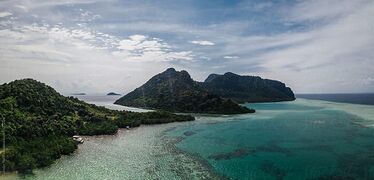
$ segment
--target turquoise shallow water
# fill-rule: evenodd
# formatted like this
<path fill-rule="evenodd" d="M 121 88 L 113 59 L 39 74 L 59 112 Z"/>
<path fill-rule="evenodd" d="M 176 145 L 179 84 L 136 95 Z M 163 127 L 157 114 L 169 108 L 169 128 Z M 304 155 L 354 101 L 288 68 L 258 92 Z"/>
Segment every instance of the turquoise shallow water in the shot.
<path fill-rule="evenodd" d="M 75 153 L 69 156 L 65 156 L 58 160 L 52 166 L 34 171 L 34 175 L 26 176 L 26 179 L 127 179 L 215 179 L 223 178 L 236 179 L 293 179 L 297 180 L 312 179 L 374 179 L 374 106 L 339 103 L 323 101 L 299 99 L 293 102 L 267 103 L 252 104 L 248 105 L 258 111 L 254 114 L 249 114 L 228 116 L 210 115 L 197 115 L 197 120 L 193 122 L 177 123 L 139 127 L 131 130 L 121 130 L 115 136 L 101 136 L 85 137 L 85 143 L 80 145 Z M 91 102 L 111 108 L 118 109 L 111 105 L 112 100 L 107 101 Z M 19 176 L 11 175 L 3 179 L 19 179 Z"/>
<path fill-rule="evenodd" d="M 191 154 L 210 164 L 216 173 L 232 179 L 345 179 L 374 179 L 374 131 L 372 127 L 373 120 L 355 115 L 355 109 L 361 109 L 361 113 L 367 112 L 365 117 L 369 117 L 374 110 L 372 106 L 353 107 L 350 114 L 347 109 L 348 105 L 306 100 L 299 100 L 295 102 L 267 103 L 251 104 L 250 106 L 259 112 L 255 115 L 216 117 L 201 117 L 201 119 L 210 119 L 210 123 L 197 123 L 179 127 L 167 133 L 167 136 L 183 138 L 176 146 L 187 153 Z"/>

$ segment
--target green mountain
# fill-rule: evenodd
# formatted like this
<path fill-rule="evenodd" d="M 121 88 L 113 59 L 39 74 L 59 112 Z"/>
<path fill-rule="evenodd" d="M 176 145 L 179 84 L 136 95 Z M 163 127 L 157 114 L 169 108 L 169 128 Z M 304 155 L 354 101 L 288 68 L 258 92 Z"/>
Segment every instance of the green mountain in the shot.
<path fill-rule="evenodd" d="M 0 86 L 0 120 L 4 123 L 4 127 L 0 131 L 0 139 L 5 138 L 6 147 L 0 146 L 6 150 L 0 152 L 2 156 L 4 152 L 6 157 L 5 166 L 7 171 L 29 172 L 35 168 L 47 166 L 62 155 L 73 153 L 78 144 L 71 137 L 76 134 L 88 135 L 113 134 L 117 132 L 118 128 L 129 126 L 138 126 L 142 124 L 169 123 L 168 122 L 195 120 L 193 116 L 179 115 L 159 111 L 144 113 L 139 113 L 124 111 L 115 111 L 89 104 L 72 97 L 64 97 L 52 88 L 40 82 L 30 79 L 23 79 L 14 81 Z"/>
<path fill-rule="evenodd" d="M 210 92 L 218 95 L 225 98 L 229 98 L 235 101 L 240 103 L 251 102 L 269 102 L 286 101 L 290 101 L 295 100 L 294 94 L 290 88 L 286 87 L 284 83 L 278 81 L 266 79 L 256 76 L 242 76 L 229 72 L 222 75 L 212 74 L 201 84 L 203 88 Z"/>
<path fill-rule="evenodd" d="M 224 99 L 217 95 L 208 92 L 199 85 L 199 83 L 194 81 L 190 76 L 187 71 L 183 71 L 177 72 L 174 68 L 170 68 L 165 71 L 154 76 L 143 85 L 119 99 L 114 103 L 116 104 L 128 106 L 148 108 L 165 110 L 173 112 L 202 113 L 232 114 L 248 113 L 252 113 L 255 111 L 239 105 L 237 103 L 229 99 Z"/>

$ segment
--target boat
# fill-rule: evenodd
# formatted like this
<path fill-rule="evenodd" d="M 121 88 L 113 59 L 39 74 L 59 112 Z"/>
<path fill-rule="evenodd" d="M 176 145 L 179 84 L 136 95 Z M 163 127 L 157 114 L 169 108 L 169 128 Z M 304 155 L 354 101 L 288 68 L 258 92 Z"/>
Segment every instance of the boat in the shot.
<path fill-rule="evenodd" d="M 84 141 L 85 140 L 81 137 L 77 135 L 74 135 L 73 138 L 73 140 L 77 142 L 82 144 Z"/>

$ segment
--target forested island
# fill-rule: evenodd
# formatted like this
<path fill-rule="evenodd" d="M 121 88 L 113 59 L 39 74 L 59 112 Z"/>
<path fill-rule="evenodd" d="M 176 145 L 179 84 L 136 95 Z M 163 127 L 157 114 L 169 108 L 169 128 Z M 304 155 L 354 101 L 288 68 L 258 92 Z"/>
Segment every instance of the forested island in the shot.
<path fill-rule="evenodd" d="M 181 121 L 193 121 L 194 117 L 187 115 L 178 115 L 163 111 L 157 111 L 142 113 L 110 110 L 105 108 L 83 102 L 73 97 L 64 97 L 52 88 L 42 83 L 32 79 L 21 79 L 0 86 L 0 118 L 4 124 L 4 128 L 1 129 L 0 135 L 0 139 L 5 138 L 5 150 L 0 152 L 1 156 L 5 153 L 5 171 L 17 171 L 21 173 L 30 173 L 33 169 L 48 166 L 62 155 L 66 155 L 72 153 L 77 147 L 77 142 L 73 141 L 72 136 L 77 134 L 82 135 L 92 135 L 115 134 L 119 128 L 129 126 L 134 127 L 143 124 L 150 124 L 165 123 Z M 4 148 L 2 143 L 1 147 Z"/>
<path fill-rule="evenodd" d="M 283 83 L 279 81 L 274 80 L 266 79 L 256 76 L 243 76 L 229 72 L 228 72 L 222 75 L 214 74 L 209 75 L 204 82 L 200 83 L 203 88 L 210 92 L 218 95 L 224 98 L 229 98 L 239 103 L 254 102 L 272 102 L 287 101 L 291 101 L 295 100 L 295 96 L 292 90 Z"/>
<path fill-rule="evenodd" d="M 209 75 L 207 79 L 203 82 L 197 82 L 192 79 L 187 71 L 177 71 L 173 68 L 170 68 L 165 71 L 154 76 L 143 85 L 119 99 L 114 103 L 121 105 L 164 110 L 175 112 L 227 114 L 232 114 L 253 113 L 255 110 L 240 106 L 239 103 L 252 102 L 267 102 L 290 101 L 295 100 L 294 94 L 290 88 L 280 81 L 265 79 L 254 76 L 242 76 L 229 72 L 223 75 L 213 74 Z"/>
<path fill-rule="evenodd" d="M 225 114 L 233 114 L 254 113 L 255 110 L 242 106 L 230 99 L 223 98 L 213 93 L 209 92 L 205 89 L 197 82 L 192 79 L 187 71 L 177 71 L 173 68 L 170 68 L 165 71 L 154 76 L 143 85 L 119 99 L 114 103 L 121 105 L 145 108 L 166 110 L 173 112 L 196 113 Z"/>

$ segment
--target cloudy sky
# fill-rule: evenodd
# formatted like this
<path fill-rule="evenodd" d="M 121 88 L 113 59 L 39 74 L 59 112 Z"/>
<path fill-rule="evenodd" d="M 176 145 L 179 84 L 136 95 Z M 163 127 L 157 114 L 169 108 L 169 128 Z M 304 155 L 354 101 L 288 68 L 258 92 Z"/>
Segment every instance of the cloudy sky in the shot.
<path fill-rule="evenodd" d="M 216 0 L 212 1 L 190 0 L 181 1 L 167 0 L 163 1 L 87 0 L 48 1 L 50 0 L 0 1 L 0 84 L 17 79 L 29 77 L 45 82 L 64 94 L 77 92 L 96 93 L 106 93 L 111 91 L 126 93 L 142 84 L 151 77 L 169 67 L 187 70 L 195 80 L 203 81 L 210 73 L 224 73 L 229 71 L 244 75 L 254 75 L 283 81 L 297 93 L 321 93 L 374 92 L 374 0 L 279 0 L 275 1 L 255 0 L 244 1 L 228 0 Z"/>

